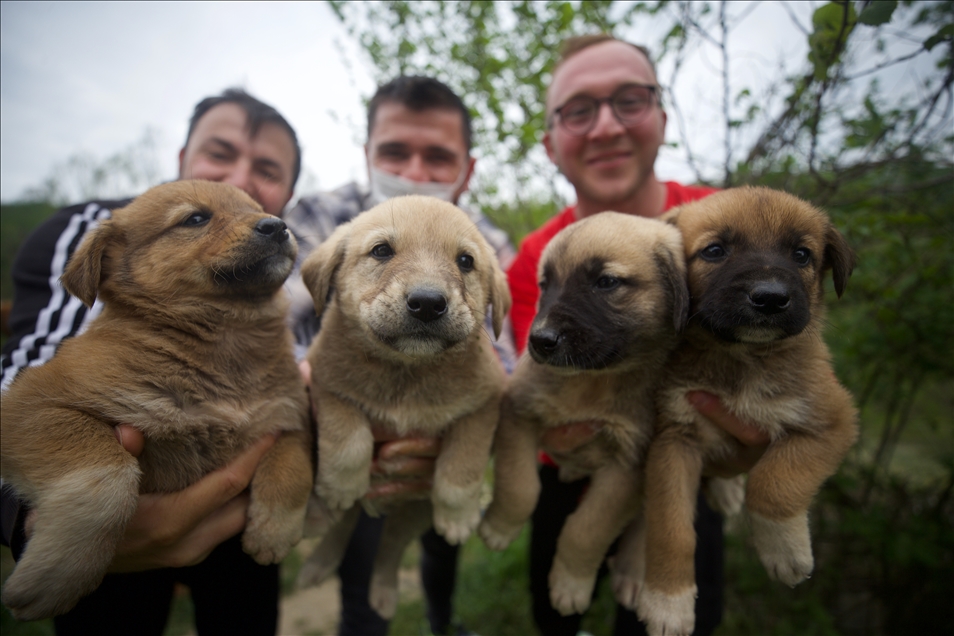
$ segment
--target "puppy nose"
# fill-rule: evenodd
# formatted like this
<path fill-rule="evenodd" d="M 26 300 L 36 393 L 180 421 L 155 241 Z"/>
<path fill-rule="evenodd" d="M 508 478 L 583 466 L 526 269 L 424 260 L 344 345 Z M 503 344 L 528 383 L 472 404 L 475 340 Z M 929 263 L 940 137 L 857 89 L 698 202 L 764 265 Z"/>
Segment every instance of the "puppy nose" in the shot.
<path fill-rule="evenodd" d="M 529 337 L 529 344 L 537 353 L 545 355 L 552 353 L 560 343 L 561 335 L 557 330 L 544 328 L 532 331 Z"/>
<path fill-rule="evenodd" d="M 781 283 L 776 281 L 769 281 L 756 284 L 749 293 L 749 301 L 756 310 L 764 314 L 773 314 L 785 311 L 790 305 L 790 296 L 787 287 Z"/>
<path fill-rule="evenodd" d="M 280 219 L 276 217 L 269 217 L 259 221 L 255 227 L 255 231 L 260 235 L 273 241 L 281 243 L 288 239 L 288 235 L 285 223 Z"/>
<path fill-rule="evenodd" d="M 407 297 L 407 309 L 411 316 L 423 322 L 429 322 L 439 318 L 445 314 L 447 310 L 447 301 L 443 294 L 439 291 L 427 289 L 413 290 Z"/>

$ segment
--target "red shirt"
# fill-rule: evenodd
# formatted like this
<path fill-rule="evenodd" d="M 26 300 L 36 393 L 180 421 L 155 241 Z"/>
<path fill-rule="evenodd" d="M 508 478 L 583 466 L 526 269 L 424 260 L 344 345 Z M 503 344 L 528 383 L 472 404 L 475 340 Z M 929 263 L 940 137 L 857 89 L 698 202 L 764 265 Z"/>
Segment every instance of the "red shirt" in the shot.
<path fill-rule="evenodd" d="M 536 307 L 539 295 L 538 278 L 538 265 L 544 248 L 557 233 L 575 221 L 575 206 L 569 206 L 538 229 L 526 236 L 522 242 L 517 256 L 507 273 L 513 301 L 511 315 L 515 345 L 518 353 L 522 353 L 525 348 L 531 324 L 536 313 Z M 703 198 L 717 191 L 717 188 L 684 186 L 675 182 L 665 182 L 667 193 L 664 211 L 679 205 Z"/>

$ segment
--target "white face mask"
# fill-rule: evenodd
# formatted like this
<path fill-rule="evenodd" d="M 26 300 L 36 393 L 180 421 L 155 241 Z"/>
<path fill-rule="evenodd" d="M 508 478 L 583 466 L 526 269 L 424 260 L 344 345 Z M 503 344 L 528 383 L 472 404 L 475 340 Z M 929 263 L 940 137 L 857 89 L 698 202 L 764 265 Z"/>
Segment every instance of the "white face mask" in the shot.
<path fill-rule="evenodd" d="M 377 204 L 396 196 L 413 195 L 431 196 L 454 204 L 454 196 L 463 183 L 467 173 L 467 167 L 463 166 L 457 179 L 452 183 L 430 182 L 421 182 L 410 180 L 370 166 L 369 173 L 370 196 L 373 204 Z"/>

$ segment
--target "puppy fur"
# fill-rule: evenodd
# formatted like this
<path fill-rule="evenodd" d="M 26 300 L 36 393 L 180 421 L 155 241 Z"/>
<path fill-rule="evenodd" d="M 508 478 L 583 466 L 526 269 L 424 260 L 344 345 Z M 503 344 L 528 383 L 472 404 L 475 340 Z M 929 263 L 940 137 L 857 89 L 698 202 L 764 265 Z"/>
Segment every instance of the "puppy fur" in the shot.
<path fill-rule="evenodd" d="M 2 397 L 2 475 L 36 511 L 34 530 L 25 551 L 4 587 L 3 602 L 20 621 L 63 614 L 99 585 L 141 494 L 178 491 L 227 463 L 265 433 L 286 431 L 261 461 L 251 483 L 251 502 L 242 546 L 260 563 L 278 563 L 300 538 L 312 475 L 307 399 L 293 356 L 281 287 L 292 268 L 297 248 L 285 226 L 237 188 L 223 184 L 181 181 L 152 188 L 91 232 L 69 262 L 61 281 L 67 290 L 90 306 L 98 296 L 105 307 L 86 332 L 63 343 L 56 356 L 43 366 L 26 369 Z M 121 423 L 131 424 L 144 433 L 146 446 L 137 461 L 118 444 L 112 428 Z"/>
<path fill-rule="evenodd" d="M 543 253 L 539 271 L 541 295 L 529 338 L 528 351 L 520 359 L 505 394 L 495 444 L 495 496 L 480 526 L 480 534 L 491 549 L 503 549 L 516 537 L 536 506 L 540 486 L 535 459 L 541 435 L 547 428 L 588 421 L 602 426 L 598 436 L 573 452 L 553 456 L 565 481 L 591 476 L 591 486 L 561 532 L 549 580 L 552 606 L 565 615 L 582 612 L 588 607 L 596 575 L 608 548 L 638 512 L 641 496 L 640 469 L 654 425 L 653 387 L 687 317 L 688 302 L 681 236 L 675 228 L 662 222 L 606 211 L 571 225 L 556 236 Z"/>
<path fill-rule="evenodd" d="M 504 375 L 483 324 L 489 304 L 496 338 L 511 302 L 508 286 L 491 247 L 462 210 L 432 197 L 407 196 L 388 200 L 338 228 L 302 265 L 303 278 L 312 295 L 323 326 L 307 354 L 312 366 L 312 395 L 317 407 L 319 457 L 315 493 L 333 511 L 349 511 L 313 554 L 299 579 L 302 584 L 315 584 L 336 570 L 359 510 L 355 505 L 367 493 L 374 447 L 372 427 L 399 436 L 441 437 L 442 441 L 429 502 L 412 502 L 390 506 L 370 592 L 371 605 L 386 619 L 394 615 L 399 559 L 407 543 L 431 525 L 451 543 L 463 543 L 479 522 L 479 493 L 498 418 Z"/>
<path fill-rule="evenodd" d="M 697 491 L 707 462 L 734 454 L 740 443 L 699 415 L 686 400 L 687 391 L 702 390 L 718 395 L 727 409 L 766 432 L 773 441 L 748 476 L 745 497 L 756 548 L 771 577 L 793 586 L 808 577 L 813 567 L 807 516 L 807 507 L 825 479 L 833 474 L 857 437 L 857 416 L 850 394 L 836 381 L 822 336 L 824 275 L 831 270 L 837 295 L 841 297 L 855 262 L 852 250 L 824 213 L 796 197 L 767 188 L 729 189 L 672 211 L 667 218 L 682 231 L 692 303 L 685 337 L 668 365 L 658 396 L 659 420 L 646 462 L 646 578 L 635 604 L 651 635 L 691 634 L 694 627 L 694 514 Z"/>

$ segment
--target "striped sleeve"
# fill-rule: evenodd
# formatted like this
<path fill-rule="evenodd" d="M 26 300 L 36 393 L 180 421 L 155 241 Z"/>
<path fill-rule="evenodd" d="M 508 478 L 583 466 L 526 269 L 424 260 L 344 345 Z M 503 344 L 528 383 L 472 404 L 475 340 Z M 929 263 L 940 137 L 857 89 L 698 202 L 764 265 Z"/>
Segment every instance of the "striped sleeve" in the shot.
<path fill-rule="evenodd" d="M 98 303 L 90 310 L 78 299 L 68 294 L 59 281 L 68 260 L 87 233 L 103 220 L 109 218 L 111 209 L 121 207 L 125 202 L 91 202 L 62 209 L 37 228 L 22 244 L 13 263 L 14 302 L 9 320 L 11 336 L 4 346 L 0 359 L 1 387 L 5 390 L 21 370 L 29 366 L 39 366 L 51 359 L 62 341 L 80 332 L 86 323 L 99 313 L 101 307 Z"/>

